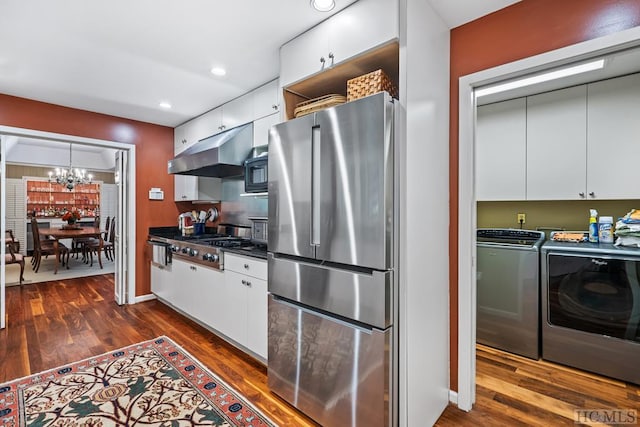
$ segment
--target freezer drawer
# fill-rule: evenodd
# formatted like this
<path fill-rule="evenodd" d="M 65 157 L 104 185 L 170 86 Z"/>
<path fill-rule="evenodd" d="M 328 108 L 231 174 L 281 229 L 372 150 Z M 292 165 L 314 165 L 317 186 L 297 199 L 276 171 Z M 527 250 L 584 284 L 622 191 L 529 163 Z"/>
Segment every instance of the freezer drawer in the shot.
<path fill-rule="evenodd" d="M 392 386 L 391 353 L 393 334 L 393 327 L 383 330 L 365 329 L 279 299 L 271 294 L 269 300 L 269 310 L 268 383 L 271 390 L 322 425 L 331 426 L 391 426 L 392 411 L 390 393 Z"/>
<path fill-rule="evenodd" d="M 268 253 L 268 280 L 269 292 L 287 299 L 327 312 L 382 329 L 390 326 L 393 322 L 393 271 L 350 270 L 280 257 Z"/>

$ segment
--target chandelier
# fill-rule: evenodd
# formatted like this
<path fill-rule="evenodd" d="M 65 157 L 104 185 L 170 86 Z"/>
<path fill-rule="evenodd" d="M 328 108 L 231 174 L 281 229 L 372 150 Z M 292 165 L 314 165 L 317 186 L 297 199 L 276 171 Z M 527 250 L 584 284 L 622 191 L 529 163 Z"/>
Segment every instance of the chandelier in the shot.
<path fill-rule="evenodd" d="M 55 174 L 51 171 L 48 172 L 49 178 L 49 182 L 55 182 L 65 187 L 67 190 L 72 191 L 77 184 L 86 184 L 91 183 L 93 177 L 92 174 L 87 174 L 85 169 L 72 168 L 72 144 L 69 144 L 69 166 L 67 169 L 61 168 L 56 168 Z"/>

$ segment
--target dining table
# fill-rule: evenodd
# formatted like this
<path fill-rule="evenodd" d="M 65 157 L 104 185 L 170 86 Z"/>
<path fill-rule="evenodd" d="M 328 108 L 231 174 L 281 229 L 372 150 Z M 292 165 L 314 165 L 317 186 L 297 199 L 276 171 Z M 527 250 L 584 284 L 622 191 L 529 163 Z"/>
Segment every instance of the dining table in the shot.
<path fill-rule="evenodd" d="M 73 228 L 61 227 L 55 227 L 51 228 L 39 228 L 39 234 L 44 237 L 50 236 L 54 238 L 55 265 L 54 275 L 57 274 L 58 266 L 60 261 L 59 240 L 64 239 L 85 238 L 89 238 L 93 237 L 99 239 L 99 248 L 97 252 L 98 261 L 101 269 L 103 268 L 101 257 L 101 253 L 103 248 L 103 231 L 98 227 L 77 227 Z M 68 263 L 66 268 L 69 268 Z"/>

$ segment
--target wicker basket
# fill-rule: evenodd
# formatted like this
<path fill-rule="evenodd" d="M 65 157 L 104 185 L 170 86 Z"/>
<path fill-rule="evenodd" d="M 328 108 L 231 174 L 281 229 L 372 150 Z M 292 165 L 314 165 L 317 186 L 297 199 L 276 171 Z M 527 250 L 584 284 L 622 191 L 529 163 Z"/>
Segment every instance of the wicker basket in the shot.
<path fill-rule="evenodd" d="M 323 109 L 342 104 L 343 104 L 348 100 L 342 95 L 334 94 L 330 94 L 299 103 L 296 107 L 294 111 L 294 117 L 298 117 L 306 115 Z"/>
<path fill-rule="evenodd" d="M 349 80 L 347 82 L 347 101 L 351 101 L 383 91 L 386 91 L 390 93 L 392 97 L 397 98 L 397 89 L 390 79 L 382 69 L 377 70 L 369 73 Z"/>

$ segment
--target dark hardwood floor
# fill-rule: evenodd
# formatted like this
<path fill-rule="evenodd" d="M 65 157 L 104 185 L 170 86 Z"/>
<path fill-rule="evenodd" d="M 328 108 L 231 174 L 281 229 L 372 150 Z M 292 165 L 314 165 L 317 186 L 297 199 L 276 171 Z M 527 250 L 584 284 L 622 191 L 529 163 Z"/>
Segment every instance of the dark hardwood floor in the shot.
<path fill-rule="evenodd" d="M 7 328 L 0 330 L 0 383 L 163 335 L 170 337 L 252 402 L 280 426 L 314 426 L 312 421 L 268 391 L 265 367 L 205 329 L 156 300 L 120 308 L 113 300 L 113 274 L 6 288 Z M 477 400 L 473 411 L 466 413 L 450 405 L 437 423 L 438 426 L 547 426 L 574 425 L 574 409 L 637 409 L 640 416 L 640 387 L 541 361 L 534 361 L 478 345 L 477 372 Z"/>

